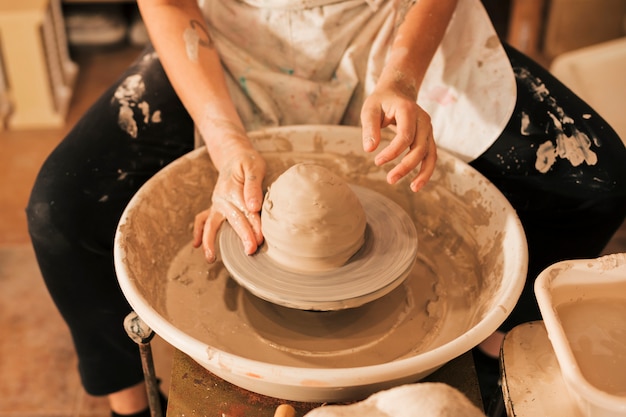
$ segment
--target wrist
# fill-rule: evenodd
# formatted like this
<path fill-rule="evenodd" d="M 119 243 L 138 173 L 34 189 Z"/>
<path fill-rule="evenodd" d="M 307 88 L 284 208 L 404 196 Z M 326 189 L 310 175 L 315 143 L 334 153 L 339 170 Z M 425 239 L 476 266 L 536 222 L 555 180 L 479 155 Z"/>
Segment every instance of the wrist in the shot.
<path fill-rule="evenodd" d="M 394 91 L 402 96 L 416 101 L 419 87 L 418 82 L 411 72 L 397 67 L 392 67 L 388 66 L 383 72 L 376 85 L 375 90 L 390 90 Z"/>
<path fill-rule="evenodd" d="M 205 115 L 198 121 L 197 126 L 200 133 L 204 138 L 209 138 L 213 136 L 226 136 L 236 138 L 243 138 L 247 139 L 247 133 L 241 121 L 237 118 L 226 117 L 226 116 Z"/>
<path fill-rule="evenodd" d="M 238 155 L 256 153 L 256 152 L 245 130 L 234 123 L 220 121 L 216 123 L 209 123 L 200 131 L 208 152 L 214 164 L 218 170 L 228 161 L 234 158 Z"/>

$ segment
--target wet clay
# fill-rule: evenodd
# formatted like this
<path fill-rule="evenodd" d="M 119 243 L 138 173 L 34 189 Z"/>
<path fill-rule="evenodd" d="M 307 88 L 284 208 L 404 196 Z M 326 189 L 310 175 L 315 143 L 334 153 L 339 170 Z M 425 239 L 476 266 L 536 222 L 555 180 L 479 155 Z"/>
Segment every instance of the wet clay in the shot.
<path fill-rule="evenodd" d="M 234 282 L 220 262 L 211 267 L 215 272 L 209 276 L 202 254 L 188 245 L 179 254 L 169 270 L 173 278 L 167 290 L 167 310 L 174 325 L 194 337 L 216 348 L 248 358 L 291 366 L 315 367 L 362 366 L 396 359 L 427 346 L 436 333 L 438 322 L 446 315 L 443 304 L 430 304 L 438 298 L 432 274 L 423 268 L 415 268 L 406 283 L 382 298 L 357 308 L 328 312 L 303 311 L 276 305 L 256 297 Z M 185 274 L 180 274 L 179 268 L 186 268 Z"/>
<path fill-rule="evenodd" d="M 626 397 L 626 373 L 622 371 L 626 368 L 626 329 L 623 322 L 626 317 L 626 299 L 607 296 L 588 299 L 580 299 L 557 306 L 556 310 L 573 353 L 583 375 L 589 382 L 597 388 L 613 395 Z M 624 285 L 620 287 L 605 286 L 606 294 L 624 294 Z"/>
<path fill-rule="evenodd" d="M 314 269 L 304 270 L 293 269 L 271 259 L 267 252 L 268 240 L 250 257 L 242 249 L 242 241 L 229 224 L 224 224 L 219 233 L 220 259 L 234 280 L 259 298 L 287 307 L 305 310 L 327 311 L 358 307 L 388 294 L 404 281 L 412 270 L 418 251 L 418 236 L 413 220 L 400 206 L 388 198 L 368 188 L 352 185 L 350 189 L 363 205 L 366 216 L 366 224 L 364 242 L 357 252 L 345 262 L 331 269 L 323 270 Z M 326 242 L 327 246 L 332 247 L 338 238 Z M 299 239 L 296 233 L 292 238 Z M 304 262 L 300 269 L 308 263 Z"/>
<path fill-rule="evenodd" d="M 289 168 L 270 185 L 265 195 L 261 216 L 263 233 L 269 257 L 280 264 L 296 271 L 319 271 L 335 269 L 343 265 L 357 252 L 364 242 L 366 222 L 365 212 L 357 196 L 343 179 L 323 166 L 309 163 L 299 163 Z"/>
<path fill-rule="evenodd" d="M 415 265 L 405 283 L 391 293 L 362 307 L 334 312 L 310 312 L 281 307 L 259 299 L 240 287 L 229 275 L 221 262 L 207 265 L 200 250 L 193 249 L 188 242 L 176 255 L 167 272 L 166 303 L 167 318 L 178 328 L 208 345 L 246 358 L 288 366 L 313 367 L 351 367 L 378 364 L 414 355 L 451 340 L 461 334 L 474 323 L 481 312 L 477 311 L 482 283 L 476 251 L 471 245 L 470 236 L 463 236 L 450 224 L 438 224 L 436 229 L 428 229 L 433 214 L 423 215 L 424 207 L 415 207 L 399 188 L 395 199 L 409 212 L 421 231 L 419 255 Z M 311 156 L 291 154 L 292 160 L 266 154 L 269 168 L 267 183 L 278 176 L 292 161 Z M 390 187 L 384 181 L 359 179 L 358 185 L 389 193 Z M 442 210 L 455 210 L 446 199 L 435 195 L 428 206 Z M 316 163 L 332 167 L 338 155 L 316 155 Z M 369 170 L 369 162 L 360 169 Z"/>
<path fill-rule="evenodd" d="M 376 167 L 371 156 L 362 152 L 358 138 L 326 138 L 333 131 L 320 128 L 318 133 L 286 138 L 276 133 L 254 136 L 254 143 L 267 161 L 265 188 L 290 166 L 302 162 L 321 164 L 350 183 L 377 191 L 400 205 L 413 220 L 418 234 L 419 245 L 416 263 L 403 284 L 382 298 L 357 308 L 331 312 L 310 312 L 281 307 L 258 299 L 242 288 L 232 279 L 219 260 L 213 265 L 206 264 L 201 250 L 190 247 L 193 216 L 210 205 L 211 189 L 217 174 L 204 150 L 194 152 L 142 188 L 141 201 L 120 229 L 123 238 L 118 244 L 126 250 L 124 260 L 129 278 L 137 292 L 156 313 L 179 330 L 207 345 L 207 358 L 216 350 L 266 363 L 307 368 L 335 368 L 374 365 L 419 355 L 459 338 L 494 310 L 506 310 L 497 300 L 503 285 L 517 276 L 518 271 L 505 271 L 505 256 L 515 256 L 523 250 L 503 251 L 503 240 L 511 221 L 500 200 L 493 197 L 492 185 L 471 170 L 459 175 L 455 170 L 460 168 L 450 159 L 442 158 L 429 184 L 417 194 L 410 191 L 407 178 L 392 187 L 385 180 L 389 166 Z"/>

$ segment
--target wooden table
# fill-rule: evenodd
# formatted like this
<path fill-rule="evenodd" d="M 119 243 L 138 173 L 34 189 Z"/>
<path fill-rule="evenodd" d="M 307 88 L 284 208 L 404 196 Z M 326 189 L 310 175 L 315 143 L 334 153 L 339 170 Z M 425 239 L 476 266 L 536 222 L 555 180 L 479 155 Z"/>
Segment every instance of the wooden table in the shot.
<path fill-rule="evenodd" d="M 312 409 L 322 404 L 316 403 L 306 403 L 282 400 L 257 394 L 238 387 L 214 375 L 181 351 L 175 350 L 173 359 L 172 376 L 167 413 L 169 417 L 272 417 L 279 404 L 290 404 L 296 409 L 296 417 L 301 417 Z M 475 369 L 471 352 L 468 352 L 451 361 L 421 381 L 433 381 L 444 382 L 460 390 L 479 408 L 483 408 Z"/>

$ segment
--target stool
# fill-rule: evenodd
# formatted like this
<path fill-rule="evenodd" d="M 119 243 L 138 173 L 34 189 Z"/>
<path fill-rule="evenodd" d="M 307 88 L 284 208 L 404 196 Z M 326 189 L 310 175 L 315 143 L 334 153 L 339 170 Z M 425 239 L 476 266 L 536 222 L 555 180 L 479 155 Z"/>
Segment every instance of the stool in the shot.
<path fill-rule="evenodd" d="M 67 45 L 61 9 L 60 0 L 22 0 L 13 2 L 5 1 L 0 3 L 0 64 L 2 65 L 4 78 L 0 85 L 0 91 L 4 87 L 4 94 L 10 106 L 7 125 L 10 129 L 63 127 L 72 92 L 72 88 L 78 71 L 77 65 L 70 60 Z"/>
<path fill-rule="evenodd" d="M 501 361 L 503 393 L 508 417 L 555 416 L 583 417 L 583 413 L 578 408 L 574 399 L 570 397 L 562 377 L 558 363 L 542 320 L 519 325 L 511 330 L 505 337 L 501 351 Z"/>
<path fill-rule="evenodd" d="M 173 358 L 172 377 L 167 410 L 167 416 L 208 416 L 273 417 L 277 407 L 283 404 L 291 405 L 296 411 L 296 416 L 302 416 L 312 409 L 321 405 L 317 403 L 301 402 L 282 400 L 254 393 L 234 385 L 214 375 L 181 351 L 175 349 Z M 452 360 L 422 380 L 424 382 L 444 382 L 456 388 L 462 392 L 477 406 L 482 409 L 482 400 L 480 394 L 477 377 L 471 352 L 466 353 Z"/>

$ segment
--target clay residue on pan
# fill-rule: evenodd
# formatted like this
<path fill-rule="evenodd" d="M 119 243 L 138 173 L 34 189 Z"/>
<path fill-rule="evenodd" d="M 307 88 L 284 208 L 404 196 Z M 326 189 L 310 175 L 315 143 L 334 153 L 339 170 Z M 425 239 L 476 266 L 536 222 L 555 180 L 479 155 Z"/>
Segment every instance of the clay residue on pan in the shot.
<path fill-rule="evenodd" d="M 179 242 L 187 242 L 191 236 L 194 213 L 189 212 L 189 207 L 208 207 L 211 196 L 197 191 L 204 184 L 214 184 L 217 178 L 217 171 L 210 163 L 200 167 L 188 162 L 190 158 L 184 157 L 176 163 L 170 165 L 168 169 L 171 175 L 162 178 L 159 183 L 149 182 L 145 184 L 139 197 L 143 200 L 120 226 L 118 233 L 122 238 L 117 243 L 124 252 L 125 259 L 123 261 L 134 284 L 146 300 L 158 311 L 164 311 L 167 292 L 164 275 L 180 247 Z M 184 201 L 184 204 L 172 204 L 171 190 L 176 190 L 176 201 Z"/>
<path fill-rule="evenodd" d="M 483 281 L 482 264 L 476 253 L 474 230 L 486 222 L 484 209 L 472 191 L 462 199 L 436 183 L 423 193 L 413 194 L 405 186 L 391 187 L 383 180 L 372 180 L 357 174 L 354 182 L 383 193 L 399 203 L 412 217 L 418 229 L 420 247 L 417 261 L 409 277 L 401 287 L 379 300 L 358 308 L 336 312 L 316 312 L 300 311 L 274 305 L 256 298 L 240 287 L 230 278 L 220 262 L 212 266 L 206 264 L 201 254 L 187 243 L 177 255 L 168 272 L 166 309 L 168 318 L 178 328 L 210 346 L 247 358 L 289 366 L 321 367 L 363 366 L 387 362 L 417 354 L 454 339 L 476 323 L 483 311 L 476 312 L 476 298 L 491 299 L 490 295 L 481 294 L 482 289 L 492 287 Z M 352 172 L 366 172 L 372 168 L 370 162 L 355 156 L 348 163 L 345 156 L 328 153 L 299 154 L 288 152 L 265 156 L 269 167 L 267 183 L 299 160 L 321 164 L 336 172 L 344 172 L 348 165 Z M 454 223 L 442 218 L 441 212 L 454 213 Z M 440 170 L 439 182 L 446 182 L 446 166 Z"/>
<path fill-rule="evenodd" d="M 253 297 L 235 283 L 219 261 L 212 265 L 206 263 L 200 251 L 190 246 L 193 215 L 210 204 L 210 186 L 215 183 L 216 174 L 205 152 L 197 152 L 188 160 L 170 165 L 167 179 L 142 194 L 147 200 L 123 227 L 132 230 L 121 244 L 128 248 L 126 263 L 140 293 L 157 312 L 181 331 L 212 347 L 243 357 L 270 363 L 307 367 L 345 367 L 377 364 L 417 355 L 459 337 L 475 324 L 491 309 L 493 296 L 500 288 L 502 261 L 502 235 L 498 232 L 482 233 L 502 211 L 502 207 L 490 207 L 489 202 L 482 198 L 482 187 L 487 188 L 485 183 L 461 193 L 456 188 L 453 165 L 440 164 L 431 182 L 420 193 L 411 193 L 406 180 L 392 187 L 384 181 L 387 167 L 376 167 L 368 156 L 346 145 L 347 151 L 337 151 L 344 146 L 336 142 L 329 144 L 318 134 L 312 147 L 274 134 L 255 141 L 269 164 L 265 181 L 266 187 L 287 168 L 298 162 L 310 162 L 322 165 L 342 176 L 348 183 L 368 187 L 392 199 L 406 210 L 416 225 L 419 243 L 418 257 L 410 276 L 403 285 L 381 299 L 356 309 L 329 313 L 304 312 L 275 306 Z"/>
<path fill-rule="evenodd" d="M 371 365 L 404 357 L 427 346 L 436 334 L 437 323 L 445 314 L 445 310 L 432 317 L 425 311 L 429 300 L 435 297 L 432 273 L 422 267 L 416 267 L 407 282 L 385 297 L 361 307 L 333 312 L 317 312 L 296 310 L 272 304 L 255 297 L 235 283 L 226 273 L 222 264 L 218 262 L 210 269 L 218 272 L 208 273 L 203 257 L 189 245 L 182 249 L 171 266 L 169 276 L 180 276 L 178 270 L 185 269 L 188 280 L 173 279 L 168 285 L 167 310 L 173 324 L 192 336 L 213 347 L 248 358 L 285 365 L 308 367 L 327 367 Z"/>

